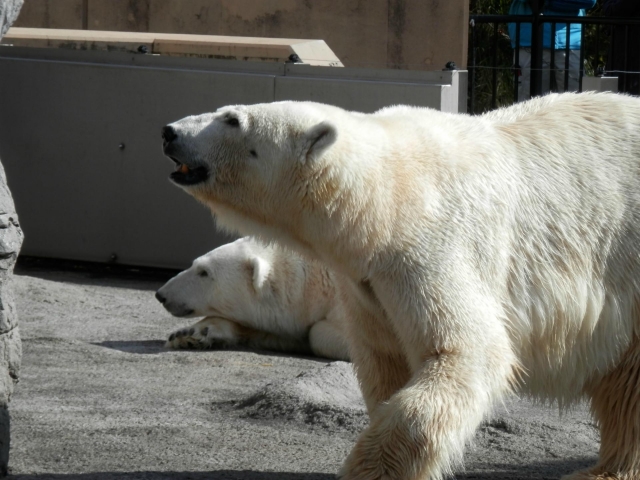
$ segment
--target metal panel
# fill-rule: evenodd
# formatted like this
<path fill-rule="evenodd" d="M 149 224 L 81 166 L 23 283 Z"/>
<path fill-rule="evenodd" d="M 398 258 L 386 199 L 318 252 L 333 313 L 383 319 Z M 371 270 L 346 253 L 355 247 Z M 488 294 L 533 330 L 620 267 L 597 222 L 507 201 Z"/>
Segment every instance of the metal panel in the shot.
<path fill-rule="evenodd" d="M 65 49 L 23 47 L 0 45 L 0 57 L 8 58 L 96 64 L 117 65 L 148 68 L 163 68 L 175 70 L 201 70 L 209 72 L 219 71 L 226 72 L 275 75 L 284 75 L 285 64 L 272 62 L 255 62 L 205 58 L 140 54 L 112 51 L 89 51 Z"/>
<path fill-rule="evenodd" d="M 614 92 L 618 92 L 619 81 L 618 77 L 602 77 L 582 76 L 582 91 Z"/>
<path fill-rule="evenodd" d="M 26 235 L 22 254 L 107 262 L 114 253 L 121 263 L 175 267 L 187 266 L 192 259 L 225 241 L 215 230 L 209 213 L 166 179 L 173 166 L 161 153 L 160 129 L 164 124 L 190 114 L 212 111 L 225 104 L 267 102 L 273 99 L 274 76 L 160 69 L 0 58 L 0 154 Z"/>
<path fill-rule="evenodd" d="M 275 84 L 275 100 L 307 100 L 327 103 L 351 110 L 369 113 L 389 105 L 406 104 L 434 108 L 440 110 L 442 105 L 443 90 L 452 87 L 440 85 L 431 85 L 412 83 L 397 83 L 301 77 L 276 77 Z"/>
<path fill-rule="evenodd" d="M 421 71 L 415 70 L 383 69 L 341 68 L 311 66 L 303 64 L 294 64 L 293 63 L 285 65 L 285 75 L 318 78 L 325 78 L 378 81 L 385 82 L 410 83 L 417 83 L 439 85 L 451 85 L 453 77 L 459 71 L 455 70 Z"/>
<path fill-rule="evenodd" d="M 286 64 L 285 69 L 286 80 L 276 77 L 276 99 L 309 100 L 314 99 L 327 103 L 331 103 L 349 109 L 371 112 L 388 105 L 404 104 L 428 107 L 453 113 L 466 112 L 466 71 L 455 70 L 431 71 L 416 71 L 385 69 L 367 69 L 316 67 L 297 64 Z M 293 77 L 300 81 L 290 81 Z"/>

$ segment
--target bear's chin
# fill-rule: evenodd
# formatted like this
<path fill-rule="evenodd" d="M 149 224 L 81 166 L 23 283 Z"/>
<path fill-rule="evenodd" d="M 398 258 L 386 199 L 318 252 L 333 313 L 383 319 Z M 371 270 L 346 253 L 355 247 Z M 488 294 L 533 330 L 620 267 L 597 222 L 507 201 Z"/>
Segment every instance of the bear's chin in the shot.
<path fill-rule="evenodd" d="M 207 168 L 203 166 L 199 166 L 194 168 L 190 168 L 185 171 L 179 169 L 171 173 L 169 177 L 172 182 L 181 186 L 193 186 L 205 182 L 209 177 L 209 172 Z"/>

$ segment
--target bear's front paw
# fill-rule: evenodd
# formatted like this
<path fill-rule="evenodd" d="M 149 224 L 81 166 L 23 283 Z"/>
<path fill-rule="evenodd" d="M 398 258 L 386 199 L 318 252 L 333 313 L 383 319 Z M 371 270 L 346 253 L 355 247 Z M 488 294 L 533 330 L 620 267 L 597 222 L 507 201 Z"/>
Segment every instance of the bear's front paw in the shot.
<path fill-rule="evenodd" d="M 345 461 L 337 476 L 338 480 L 396 480 L 385 471 L 382 462 L 369 458 L 367 452 L 365 452 L 363 446 L 359 443 L 351 452 Z"/>
<path fill-rule="evenodd" d="M 219 323 L 209 319 L 205 319 L 195 324 L 190 326 L 176 331 L 171 334 L 165 344 L 165 348 L 174 349 L 216 349 L 228 347 L 232 343 L 232 338 L 221 329 Z"/>
<path fill-rule="evenodd" d="M 392 465 L 399 459 L 394 454 L 393 449 L 387 448 L 391 445 L 385 445 L 384 437 L 379 437 L 375 426 L 362 432 L 358 441 L 346 459 L 338 475 L 338 480 L 401 480 L 402 474 L 398 469 L 399 465 Z M 387 464 L 390 459 L 391 464 Z"/>
<path fill-rule="evenodd" d="M 380 406 L 367 429 L 362 432 L 356 444 L 346 459 L 338 476 L 339 480 L 421 480 L 443 478 L 442 470 L 430 455 L 434 450 L 429 444 L 429 436 L 425 433 L 427 429 L 422 426 L 412 418 L 413 422 L 407 421 L 407 416 L 391 402 Z"/>

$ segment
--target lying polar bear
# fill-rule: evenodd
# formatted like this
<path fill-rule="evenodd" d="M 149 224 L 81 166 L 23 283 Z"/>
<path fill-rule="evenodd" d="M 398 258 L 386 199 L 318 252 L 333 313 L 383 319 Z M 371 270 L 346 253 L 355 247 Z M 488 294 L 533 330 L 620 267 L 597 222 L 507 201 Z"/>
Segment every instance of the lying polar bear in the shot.
<path fill-rule="evenodd" d="M 321 260 L 340 276 L 349 314 L 346 323 L 349 347 L 371 419 L 339 473 L 342 480 L 400 480 L 441 479 L 461 461 L 464 447 L 492 405 L 514 390 L 565 406 L 587 397 L 602 436 L 599 462 L 593 469 L 571 475 L 571 479 L 640 479 L 640 98 L 611 94 L 553 94 L 481 116 L 454 115 L 427 109 L 398 106 L 367 115 L 303 101 L 220 108 L 217 112 L 185 118 L 164 128 L 164 152 L 178 164 L 170 179 L 209 207 L 226 229 L 282 242 Z"/>
<path fill-rule="evenodd" d="M 334 275 L 318 262 L 305 260 L 299 255 L 274 245 L 267 245 L 247 237 L 218 248 L 194 260 L 191 267 L 170 280 L 156 292 L 156 297 L 171 314 L 178 317 L 207 317 L 198 322 L 171 334 L 165 346 L 172 348 L 216 348 L 237 346 L 311 354 L 332 359 L 349 360 L 343 329 L 344 311 L 335 287 Z"/>

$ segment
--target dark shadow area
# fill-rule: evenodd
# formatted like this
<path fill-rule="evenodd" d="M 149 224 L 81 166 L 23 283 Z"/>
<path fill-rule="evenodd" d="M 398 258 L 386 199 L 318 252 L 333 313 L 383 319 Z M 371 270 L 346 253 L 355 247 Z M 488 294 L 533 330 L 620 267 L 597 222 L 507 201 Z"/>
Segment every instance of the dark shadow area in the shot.
<path fill-rule="evenodd" d="M 13 475 L 9 476 L 18 480 L 123 480 L 127 479 L 136 480 L 333 480 L 337 477 L 333 474 L 321 473 L 264 472 L 246 470 L 221 470 L 206 472 L 155 472 L 151 471 L 131 472 L 100 472 L 80 474 L 51 474 Z M 452 478 L 461 479 L 470 479 L 529 480 L 557 480 L 563 475 L 592 466 L 596 463 L 596 458 L 584 458 L 577 460 L 543 462 L 517 466 L 504 464 L 488 465 L 482 471 L 472 470 L 458 473 Z"/>
<path fill-rule="evenodd" d="M 141 290 L 155 290 L 171 278 L 178 274 L 181 270 L 159 268 L 130 266 L 111 263 L 102 263 L 55 259 L 25 256 L 18 256 L 14 272 L 19 275 L 26 275 L 49 280 L 84 285 L 103 285 L 116 286 L 120 288 L 133 288 Z"/>
<path fill-rule="evenodd" d="M 137 341 L 105 341 L 91 344 L 128 353 L 143 354 L 157 354 L 168 351 L 170 351 L 164 348 L 165 340 L 141 340 Z"/>
<path fill-rule="evenodd" d="M 335 475 L 323 473 L 302 473 L 280 472 L 259 472 L 247 470 L 234 471 L 230 470 L 219 470 L 221 471 L 203 472 L 125 472 L 120 473 L 110 472 L 100 472 L 81 474 L 53 474 L 19 475 L 8 477 L 20 480 L 143 480 L 335 480 Z"/>
<path fill-rule="evenodd" d="M 297 358 L 302 358 L 315 361 L 319 364 L 327 364 L 333 362 L 334 360 L 302 354 L 289 353 L 277 351 L 263 350 L 254 349 L 237 346 L 220 349 L 183 349 L 173 350 L 164 348 L 165 340 L 136 340 L 132 341 L 107 341 L 91 343 L 91 344 L 128 353 L 143 354 L 156 354 L 168 352 L 187 352 L 191 354 L 195 354 L 217 350 L 241 352 L 249 352 L 258 355 L 268 357 Z"/>
<path fill-rule="evenodd" d="M 565 475 L 594 466 L 597 461 L 597 457 L 587 458 L 529 463 L 524 463 L 520 465 L 510 464 L 492 464 L 488 462 L 482 469 L 468 467 L 466 471 L 457 473 L 454 477 L 458 480 L 467 479 L 490 480 L 488 479 L 509 480 L 558 480 Z"/>

